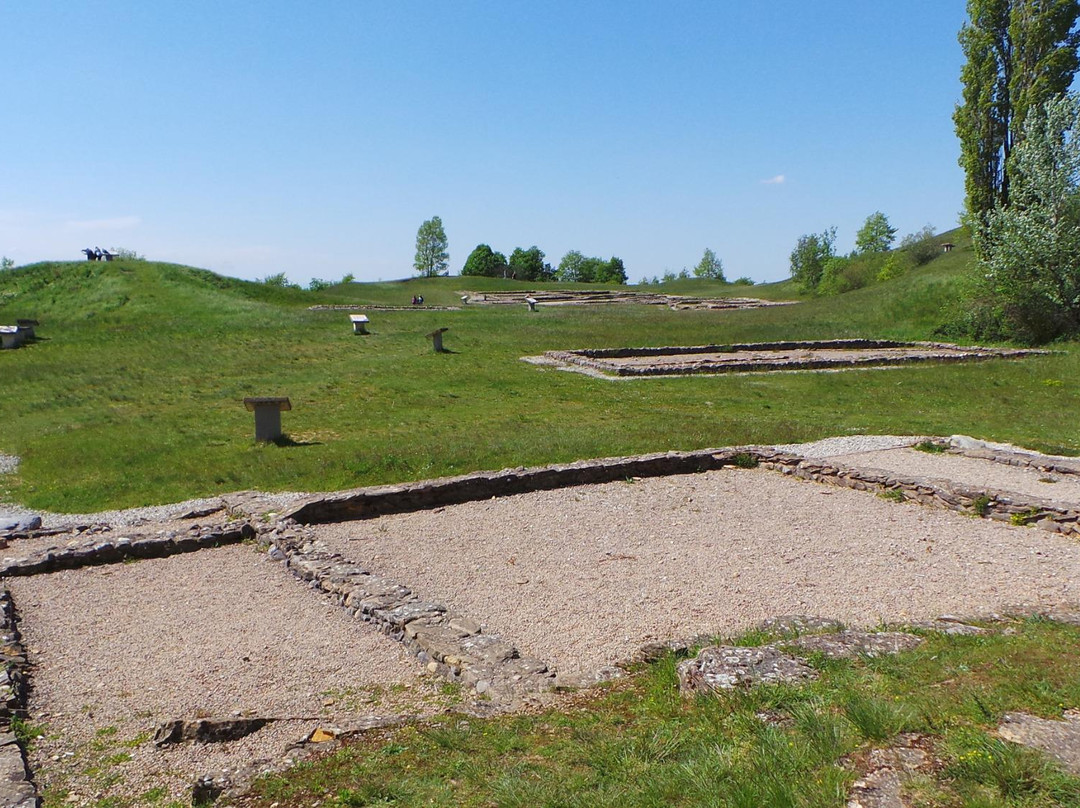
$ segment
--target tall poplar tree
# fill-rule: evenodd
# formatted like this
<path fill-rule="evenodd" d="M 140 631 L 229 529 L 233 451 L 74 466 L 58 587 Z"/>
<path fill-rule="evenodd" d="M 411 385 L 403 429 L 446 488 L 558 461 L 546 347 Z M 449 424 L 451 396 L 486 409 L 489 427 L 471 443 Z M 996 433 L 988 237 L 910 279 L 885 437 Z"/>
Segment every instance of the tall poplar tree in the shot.
<path fill-rule="evenodd" d="M 1077 50 L 1080 34 L 1075 28 L 1080 12 L 1080 0 L 968 0 L 969 22 L 960 30 L 959 39 L 967 60 L 962 70 L 963 101 L 953 114 L 961 147 L 960 165 L 964 168 L 967 209 L 970 218 L 981 221 L 997 202 L 1009 205 L 1010 156 L 1023 135 L 1023 125 L 1029 111 L 1066 92 L 1079 65 Z"/>

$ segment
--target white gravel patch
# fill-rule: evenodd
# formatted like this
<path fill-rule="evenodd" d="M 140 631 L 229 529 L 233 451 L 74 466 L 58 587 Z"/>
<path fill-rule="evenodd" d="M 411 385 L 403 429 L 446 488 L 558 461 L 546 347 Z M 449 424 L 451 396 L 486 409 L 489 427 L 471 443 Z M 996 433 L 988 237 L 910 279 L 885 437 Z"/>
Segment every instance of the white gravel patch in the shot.
<path fill-rule="evenodd" d="M 808 443 L 777 445 L 773 447 L 778 450 L 817 459 L 828 458 L 855 453 L 909 447 L 928 439 L 922 436 L 856 435 L 832 437 Z"/>
<path fill-rule="evenodd" d="M 13 473 L 17 470 L 20 460 L 19 456 L 7 455 L 0 452 L 0 474 L 9 473 Z"/>
<path fill-rule="evenodd" d="M 994 488 L 1069 503 L 1080 503 L 1080 475 L 1050 473 L 1031 468 L 1011 466 L 989 460 L 949 454 L 933 454 L 905 448 L 834 456 L 833 460 L 849 466 L 883 469 L 897 474 L 935 478 L 945 478 L 966 485 Z"/>
<path fill-rule="evenodd" d="M 872 494 L 794 480 L 766 470 L 728 470 L 539 492 L 372 520 L 316 527 L 316 533 L 336 551 L 412 588 L 422 597 L 444 602 L 562 671 L 589 670 L 628 659 L 646 641 L 741 631 L 766 617 L 794 613 L 821 615 L 864 626 L 951 613 L 974 614 L 1023 602 L 1051 604 L 1080 600 L 1080 546 L 1053 534 L 885 500 Z"/>
<path fill-rule="evenodd" d="M 46 738 L 34 744 L 32 766 L 41 785 L 78 793 L 85 804 L 105 796 L 132 795 L 163 785 L 178 800 L 197 776 L 261 759 L 280 761 L 287 746 L 319 726 L 361 715 L 396 713 L 435 694 L 436 683 L 423 676 L 420 665 L 399 644 L 348 616 L 337 606 L 309 590 L 251 546 L 242 545 L 167 558 L 10 580 L 33 670 L 30 713 L 35 724 L 46 724 Z M 159 723 L 173 719 L 224 718 L 240 714 L 300 719 L 271 725 L 242 740 L 225 744 L 189 743 L 158 750 L 149 739 Z M 131 760 L 102 764 L 102 755 L 125 755 Z M 406 693 L 400 699 L 387 689 Z"/>

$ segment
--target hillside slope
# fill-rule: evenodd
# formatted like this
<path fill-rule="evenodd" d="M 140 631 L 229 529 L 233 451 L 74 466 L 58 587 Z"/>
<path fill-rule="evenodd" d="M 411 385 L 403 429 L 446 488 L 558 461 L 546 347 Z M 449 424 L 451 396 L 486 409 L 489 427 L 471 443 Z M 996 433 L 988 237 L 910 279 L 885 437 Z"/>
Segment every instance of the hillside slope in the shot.
<path fill-rule="evenodd" d="M 417 293 L 430 304 L 455 303 L 462 288 L 517 288 L 517 282 L 454 277 L 375 284 L 345 284 L 316 293 L 230 279 L 202 270 L 151 262 L 37 264 L 0 274 L 0 323 L 19 317 L 38 317 L 41 340 L 22 349 L 0 352 L 0 373 L 6 393 L 0 452 L 22 457 L 19 475 L 0 475 L 0 495 L 48 509 L 73 511 L 161 502 L 246 488 L 323 490 L 508 466 L 567 461 L 584 457 L 719 445 L 786 442 L 854 432 L 965 433 L 1048 448 L 1080 449 L 1075 428 L 1080 402 L 1072 379 L 1080 377 L 1072 348 L 1046 359 L 833 374 L 794 374 L 611 382 L 531 366 L 519 358 L 553 349 L 835 337 L 932 338 L 944 303 L 954 297 L 963 256 L 956 254 L 899 279 L 833 298 L 814 298 L 793 306 L 740 312 L 672 311 L 657 306 L 569 307 L 530 313 L 519 307 L 469 306 L 460 311 L 372 311 L 370 337 L 355 337 L 343 312 L 307 310 L 310 304 L 347 302 L 404 305 Z M 283 418 L 292 446 L 254 445 L 251 418 L 240 401 L 250 395 L 289 395 L 294 409 Z M 449 354 L 435 355 L 424 334 L 444 326 Z M 732 294 L 772 290 L 716 285 L 717 291 Z"/>

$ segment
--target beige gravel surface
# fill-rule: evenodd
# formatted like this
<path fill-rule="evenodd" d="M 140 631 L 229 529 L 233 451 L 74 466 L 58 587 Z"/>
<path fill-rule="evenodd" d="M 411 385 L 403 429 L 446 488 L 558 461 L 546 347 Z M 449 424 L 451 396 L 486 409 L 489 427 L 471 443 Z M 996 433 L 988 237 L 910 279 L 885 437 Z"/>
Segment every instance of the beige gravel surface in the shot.
<path fill-rule="evenodd" d="M 970 614 L 1024 602 L 1054 604 L 1080 599 L 1080 546 L 1053 534 L 882 499 L 872 494 L 795 480 L 766 470 L 727 470 L 541 492 L 371 520 L 317 527 L 316 534 L 339 552 L 413 588 L 422 597 L 443 601 L 562 671 L 588 670 L 630 658 L 644 641 L 739 631 L 768 616 L 808 612 L 862 625 L 955 613 Z"/>
<path fill-rule="evenodd" d="M 1013 466 L 988 460 L 944 453 L 933 454 L 910 449 L 895 449 L 834 456 L 832 460 L 850 466 L 881 469 L 905 475 L 947 479 L 967 485 L 1000 489 L 1070 503 L 1080 503 L 1080 475 L 1050 473 L 1029 468 Z"/>
<path fill-rule="evenodd" d="M 319 726 L 364 715 L 432 710 L 439 683 L 421 676 L 420 666 L 397 643 L 345 615 L 337 606 L 300 583 L 251 545 L 242 545 L 165 558 L 10 580 L 33 670 L 30 712 L 34 723 L 46 725 L 46 738 L 35 745 L 32 764 L 40 784 L 79 795 L 71 802 L 82 805 L 104 795 L 137 794 L 161 786 L 180 799 L 196 776 L 264 758 L 279 760 L 288 746 Z M 275 723 L 244 739 L 226 744 L 183 744 L 159 751 L 149 739 L 158 724 L 169 719 L 224 718 L 235 714 L 316 719 Z"/>

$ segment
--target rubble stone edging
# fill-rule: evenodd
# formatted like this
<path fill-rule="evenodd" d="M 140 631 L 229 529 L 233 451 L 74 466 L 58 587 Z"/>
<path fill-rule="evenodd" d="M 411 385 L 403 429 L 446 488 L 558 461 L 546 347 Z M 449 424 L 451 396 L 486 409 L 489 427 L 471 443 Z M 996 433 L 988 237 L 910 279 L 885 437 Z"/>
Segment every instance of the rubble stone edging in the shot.
<path fill-rule="evenodd" d="M 556 686 L 555 675 L 542 660 L 521 656 L 515 647 L 497 635 L 484 633 L 480 623 L 450 611 L 444 604 L 423 601 L 406 586 L 369 572 L 295 529 L 281 526 L 269 538 L 272 543 L 271 557 L 283 561 L 292 574 L 332 597 L 351 616 L 369 623 L 383 633 L 400 642 L 431 672 L 460 683 L 497 701 L 515 702 L 525 695 L 549 690 Z"/>
<path fill-rule="evenodd" d="M 306 524 L 347 521 L 427 509 L 466 502 L 538 491 L 624 480 L 634 477 L 649 477 L 697 473 L 737 464 L 736 455 L 760 455 L 760 450 L 744 448 L 659 453 L 631 456 L 593 459 L 566 464 L 476 472 L 464 475 L 393 485 L 367 487 L 309 499 L 283 514 L 283 518 Z"/>
<path fill-rule="evenodd" d="M 1080 506 L 998 489 L 969 486 L 945 479 L 897 475 L 887 471 L 869 468 L 860 468 L 776 453 L 773 457 L 762 456 L 760 466 L 789 475 L 816 482 L 878 493 L 898 492 L 905 500 L 1014 524 L 1031 525 L 1051 532 L 1075 536 L 1080 535 Z"/>
<path fill-rule="evenodd" d="M 1080 457 L 1073 462 L 1020 452 L 1012 452 L 999 449 L 983 448 L 968 448 L 934 440 L 935 445 L 941 446 L 950 454 L 989 461 L 1010 466 L 1066 475 L 1080 475 Z"/>
<path fill-rule="evenodd" d="M 766 371 L 771 372 L 849 368 L 868 366 L 886 366 L 930 362 L 956 362 L 1041 355 L 1049 352 L 1041 349 L 1013 349 L 960 346 L 948 343 L 852 339 L 848 340 L 794 341 L 638 348 L 587 349 L 545 352 L 544 356 L 555 361 L 578 366 L 610 376 L 630 377 L 690 375 Z M 835 349 L 844 350 L 871 350 L 918 347 L 928 353 L 903 356 L 884 356 L 871 354 L 841 358 L 835 357 L 808 357 L 777 360 L 750 359 L 720 362 L 690 359 L 678 364 L 623 366 L 613 367 L 603 360 L 620 358 L 671 355 L 692 357 L 698 354 L 720 354 L 741 351 L 774 351 Z"/>
<path fill-rule="evenodd" d="M 369 487 L 306 500 L 283 516 L 299 523 L 308 524 L 356 520 L 536 491 L 646 477 L 696 473 L 749 463 L 810 481 L 881 493 L 898 492 L 907 500 L 1002 521 L 1036 525 L 1042 529 L 1068 535 L 1080 535 L 1080 506 L 1003 490 L 970 486 L 943 479 L 905 476 L 878 469 L 853 467 L 824 460 L 815 460 L 765 447 L 748 446 L 597 459 L 551 466 L 484 471 L 466 475 L 395 485 Z"/>
<path fill-rule="evenodd" d="M 246 523 L 231 529 L 193 527 L 186 532 L 177 531 L 158 536 L 135 536 L 103 540 L 97 535 L 84 543 L 65 547 L 53 547 L 19 558 L 8 559 L 0 563 L 0 576 L 28 576 L 95 565 L 117 563 L 130 559 L 157 558 L 235 543 L 255 537 L 256 532 L 250 524 Z"/>
<path fill-rule="evenodd" d="M 26 654 L 18 627 L 15 606 L 9 591 L 5 588 L 0 590 L 0 661 L 4 665 L 0 672 L 0 808 L 37 808 L 41 803 L 27 762 L 26 751 L 11 727 L 14 718 L 26 718 L 26 706 L 28 679 Z"/>

